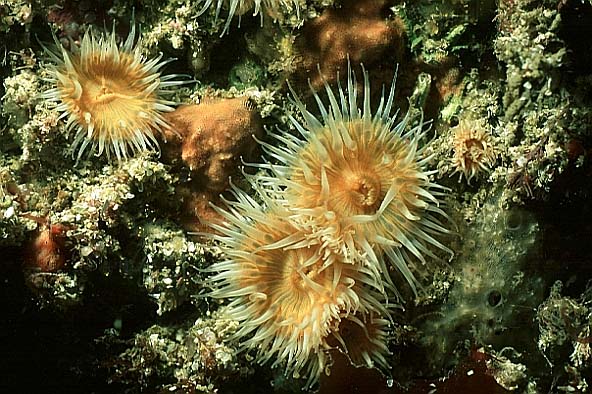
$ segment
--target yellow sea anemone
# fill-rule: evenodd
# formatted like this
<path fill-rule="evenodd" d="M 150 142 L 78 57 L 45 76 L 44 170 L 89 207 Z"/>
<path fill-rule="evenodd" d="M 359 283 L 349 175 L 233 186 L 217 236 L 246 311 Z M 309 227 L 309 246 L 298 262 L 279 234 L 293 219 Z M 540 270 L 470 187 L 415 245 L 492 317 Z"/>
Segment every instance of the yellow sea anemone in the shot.
<path fill-rule="evenodd" d="M 262 180 L 263 184 L 277 184 L 293 217 L 301 217 L 300 221 L 316 221 L 329 217 L 339 221 L 337 239 L 342 238 L 350 251 L 354 248 L 389 278 L 382 256 L 387 255 L 412 287 L 416 289 L 414 258 L 425 264 L 425 256 L 435 257 L 431 247 L 453 253 L 434 237 L 449 232 L 438 219 L 447 216 L 439 207 L 445 189 L 429 179 L 431 172 L 425 168 L 431 157 L 425 155 L 425 150 L 421 143 L 426 131 L 422 121 L 411 128 L 408 114 L 397 124 L 396 116 L 391 113 L 395 92 L 393 84 L 387 97 L 383 96 L 375 113 L 371 111 L 369 75 L 364 71 L 364 89 L 362 107 L 358 107 L 355 74 L 348 68 L 347 90 L 339 86 L 337 98 L 329 86 L 325 84 L 329 105 L 324 104 L 315 91 L 314 96 L 318 104 L 320 119 L 310 113 L 299 99 L 294 99 L 304 119 L 304 124 L 292 117 L 291 121 L 302 137 L 280 132 L 272 135 L 281 142 L 280 147 L 262 142 L 265 150 L 280 163 L 257 165 L 272 172 Z"/>
<path fill-rule="evenodd" d="M 389 320 L 383 318 L 373 313 L 349 316 L 341 321 L 338 329 L 333 334 L 334 338 L 339 342 L 338 347 L 348 358 L 353 366 L 372 368 L 377 367 L 386 375 L 390 375 L 390 366 L 387 358 L 391 353 L 388 348 L 388 336 Z"/>
<path fill-rule="evenodd" d="M 240 25 L 240 17 L 253 9 L 253 16 L 260 15 L 262 23 L 263 17 L 262 9 L 275 20 L 279 19 L 282 14 L 282 9 L 289 10 L 296 10 L 296 13 L 299 14 L 299 0 L 204 0 L 204 4 L 197 14 L 199 16 L 206 12 L 212 5 L 216 1 L 216 6 L 215 17 L 218 18 L 222 7 L 225 6 L 228 8 L 228 16 L 222 34 L 223 35 L 228 31 L 232 19 L 235 15 L 239 15 L 239 27 Z"/>
<path fill-rule="evenodd" d="M 109 159 L 113 155 L 119 160 L 128 157 L 128 149 L 133 153 L 158 148 L 158 144 L 153 133 L 167 126 L 161 112 L 173 111 L 173 103 L 160 97 L 169 87 L 187 83 L 175 80 L 176 75 L 161 76 L 160 69 L 169 61 L 161 61 L 162 55 L 150 60 L 145 59 L 141 52 L 141 45 L 135 39 L 135 27 L 133 27 L 123 45 L 118 46 L 115 33 L 98 36 L 89 30 L 84 35 L 79 46 L 73 45 L 71 53 L 60 45 L 59 53 L 47 50 L 55 64 L 48 66 L 50 81 L 56 86 L 43 94 L 44 98 L 56 103 L 58 111 L 62 112 L 60 118 L 65 118 L 68 131 L 76 130 L 72 147 L 78 161 L 88 146 L 98 156 L 105 153 Z"/>
<path fill-rule="evenodd" d="M 321 373 L 329 366 L 327 337 L 339 324 L 343 317 L 357 312 L 383 314 L 387 313 L 385 307 L 378 301 L 380 288 L 365 267 L 342 262 L 340 255 L 325 255 L 319 245 L 319 241 L 294 226 L 288 219 L 289 213 L 269 199 L 261 206 L 244 192 L 234 187 L 235 202 L 226 201 L 229 210 L 216 208 L 225 220 L 222 224 L 209 223 L 218 232 L 211 237 L 218 240 L 227 260 L 212 265 L 208 270 L 216 273 L 209 280 L 214 289 L 210 295 L 214 298 L 231 298 L 226 317 L 240 322 L 240 328 L 235 335 L 245 349 L 256 349 L 258 362 L 265 363 L 274 359 L 273 366 L 285 365 L 286 371 L 295 377 L 306 376 L 310 385 L 316 382 Z"/>
<path fill-rule="evenodd" d="M 482 121 L 467 119 L 463 119 L 452 130 L 452 144 L 454 149 L 454 153 L 452 161 L 456 172 L 460 173 L 459 182 L 464 174 L 468 182 L 473 178 L 489 171 L 490 167 L 494 164 L 497 155 L 491 134 Z"/>

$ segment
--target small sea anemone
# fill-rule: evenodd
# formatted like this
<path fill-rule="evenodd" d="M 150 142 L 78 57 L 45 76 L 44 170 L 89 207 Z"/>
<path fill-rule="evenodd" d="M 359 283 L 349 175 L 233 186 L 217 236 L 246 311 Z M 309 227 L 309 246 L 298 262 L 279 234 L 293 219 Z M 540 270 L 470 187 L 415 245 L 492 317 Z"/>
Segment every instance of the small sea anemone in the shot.
<path fill-rule="evenodd" d="M 304 119 L 304 124 L 291 116 L 291 121 L 302 137 L 283 132 L 272 134 L 283 145 L 279 147 L 263 142 L 264 149 L 280 163 L 257 165 L 267 169 L 273 174 L 264 178 L 264 183 L 280 185 L 285 204 L 295 217 L 301 217 L 303 221 L 331 217 L 339 221 L 339 237 L 348 242 L 347 250 L 357 249 L 375 264 L 388 281 L 389 276 L 383 262 L 383 254 L 387 255 L 412 287 L 416 290 L 413 257 L 425 264 L 425 256 L 436 257 L 430 247 L 453 253 L 433 236 L 449 232 L 441 223 L 438 216 L 446 218 L 446 214 L 438 207 L 446 189 L 428 179 L 432 172 L 424 169 L 432 157 L 425 155 L 425 148 L 419 144 L 427 131 L 421 120 L 411 128 L 409 113 L 397 124 L 396 115 L 391 114 L 395 91 L 393 84 L 387 97 L 383 96 L 375 113 L 371 111 L 369 77 L 364 69 L 364 90 L 362 108 L 358 108 L 355 76 L 348 66 L 347 90 L 339 86 L 337 98 L 326 82 L 325 89 L 330 105 L 323 104 L 318 94 L 314 92 L 321 118 L 312 114 L 298 98 L 294 99 Z"/>
<path fill-rule="evenodd" d="M 282 10 L 290 10 L 295 9 L 297 14 L 299 14 L 299 5 L 298 0 L 204 0 L 204 4 L 197 14 L 199 16 L 206 12 L 212 5 L 216 1 L 216 7 L 215 18 L 218 19 L 222 6 L 225 5 L 228 9 L 228 16 L 222 34 L 223 35 L 228 31 L 232 19 L 235 15 L 239 15 L 239 27 L 240 25 L 240 17 L 253 9 L 253 16 L 260 15 L 262 23 L 263 17 L 262 9 L 276 21 L 282 16 Z"/>
<path fill-rule="evenodd" d="M 128 148 L 132 153 L 158 148 L 158 144 L 153 133 L 167 127 L 161 112 L 173 111 L 173 102 L 160 98 L 167 88 L 185 83 L 175 80 L 177 75 L 161 76 L 160 69 L 170 61 L 161 61 L 162 55 L 150 60 L 145 59 L 141 52 L 141 45 L 135 41 L 135 27 L 133 27 L 124 43 L 118 46 L 115 33 L 98 36 L 89 30 L 85 33 L 79 46 L 74 45 L 71 53 L 60 45 L 59 53 L 48 49 L 47 53 L 55 63 L 46 68 L 55 87 L 44 93 L 43 97 L 55 103 L 58 111 L 62 112 L 60 118 L 66 118 L 68 131 L 75 129 L 76 133 L 73 143 L 73 157 L 77 153 L 78 161 L 88 146 L 98 157 L 104 153 L 110 158 L 112 154 L 119 160 L 128 157 Z"/>
<path fill-rule="evenodd" d="M 209 279 L 214 289 L 210 295 L 214 298 L 231 298 L 227 313 L 228 318 L 241 322 L 235 337 L 242 343 L 244 349 L 256 349 L 258 362 L 265 363 L 274 358 L 273 366 L 285 364 L 286 373 L 291 373 L 294 377 L 307 376 L 309 385 L 315 383 L 320 375 L 329 365 L 327 338 L 339 324 L 342 317 L 357 313 L 386 315 L 386 309 L 378 300 L 381 289 L 365 267 L 343 262 L 339 255 L 327 255 L 323 253 L 318 240 L 295 227 L 288 219 L 289 213 L 271 200 L 267 200 L 265 206 L 260 205 L 244 192 L 234 187 L 235 202 L 226 201 L 229 210 L 217 208 L 225 222 L 221 224 L 209 223 L 218 232 L 211 236 L 219 242 L 227 260 L 212 265 L 209 270 L 216 273 Z"/>
<path fill-rule="evenodd" d="M 456 172 L 460 173 L 459 180 L 461 181 L 463 174 L 469 183 L 473 177 L 477 177 L 484 172 L 488 172 L 495 161 L 497 154 L 493 143 L 493 139 L 489 130 L 484 126 L 483 122 L 470 119 L 463 119 L 452 130 L 452 142 L 454 153 L 452 161 Z"/>
<path fill-rule="evenodd" d="M 66 232 L 69 227 L 61 224 L 51 224 L 48 219 L 28 214 L 23 214 L 23 217 L 37 222 L 41 226 L 30 241 L 26 249 L 24 262 L 26 267 L 35 270 L 43 272 L 56 272 L 62 270 L 65 266 L 69 254 L 66 245 Z"/>

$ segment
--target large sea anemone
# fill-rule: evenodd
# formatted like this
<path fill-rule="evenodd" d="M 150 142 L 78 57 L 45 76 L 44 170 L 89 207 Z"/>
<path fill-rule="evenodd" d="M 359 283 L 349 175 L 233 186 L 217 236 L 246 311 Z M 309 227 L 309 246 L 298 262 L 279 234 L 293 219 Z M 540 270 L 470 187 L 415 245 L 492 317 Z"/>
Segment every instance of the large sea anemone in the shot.
<path fill-rule="evenodd" d="M 227 260 L 212 265 L 209 270 L 216 273 L 209 280 L 214 289 L 209 295 L 214 298 L 230 298 L 231 302 L 226 310 L 227 317 L 240 322 L 240 328 L 235 335 L 245 349 L 256 349 L 258 362 L 265 363 L 274 359 L 273 366 L 284 365 L 287 372 L 296 377 L 305 376 L 310 386 L 330 364 L 327 339 L 338 327 L 342 319 L 357 312 L 365 314 L 388 315 L 386 308 L 379 302 L 381 288 L 365 267 L 343 262 L 339 255 L 329 255 L 322 253 L 319 240 L 295 227 L 287 218 L 289 213 L 268 198 L 262 206 L 244 192 L 234 187 L 235 202 L 226 201 L 229 210 L 216 208 L 225 220 L 222 224 L 209 223 L 217 233 L 211 236 L 220 243 Z M 261 198 L 265 199 L 265 193 L 260 193 Z"/>
<path fill-rule="evenodd" d="M 57 52 L 48 48 L 47 52 L 54 63 L 47 67 L 50 76 L 49 81 L 56 86 L 43 94 L 44 98 L 56 103 L 57 110 L 62 112 L 60 118 L 65 118 L 68 131 L 75 129 L 75 137 L 72 145 L 73 155 L 79 160 L 88 146 L 98 157 L 104 153 L 109 157 L 114 156 L 119 160 L 128 157 L 130 152 L 158 149 L 158 144 L 153 133 L 168 126 L 162 116 L 163 112 L 172 111 L 173 102 L 160 97 L 170 88 L 187 82 L 175 80 L 177 75 L 161 76 L 160 70 L 168 61 L 162 59 L 162 54 L 155 58 L 148 60 L 142 55 L 140 42 L 135 42 L 135 27 L 133 26 L 124 44 L 118 45 L 115 32 L 105 35 L 98 35 L 89 30 L 84 35 L 79 46 L 72 43 L 72 52 L 67 51 L 60 43 Z"/>
<path fill-rule="evenodd" d="M 211 266 L 211 298 L 231 299 L 226 311 L 229 318 L 241 322 L 235 337 L 248 349 L 256 350 L 258 361 L 281 365 L 294 376 L 307 376 L 309 386 L 331 365 L 330 350 L 336 348 L 347 354 L 352 364 L 371 368 L 378 367 L 389 374 L 388 347 L 389 308 L 399 305 L 391 300 L 396 289 L 385 256 L 390 259 L 415 290 L 414 261 L 426 262 L 425 256 L 437 257 L 432 249 L 450 251 L 434 237 L 448 232 L 439 221 L 447 215 L 438 207 L 446 190 L 430 180 L 430 172 L 425 168 L 430 158 L 422 145 L 426 129 L 421 119 L 412 127 L 409 114 L 399 122 L 393 113 L 394 85 L 375 111 L 371 110 L 369 77 L 365 71 L 362 109 L 358 107 L 355 75 L 348 69 L 347 90 L 339 87 L 337 97 L 326 84 L 329 105 L 325 106 L 316 92 L 314 96 L 319 106 L 320 119 L 309 112 L 301 101 L 294 99 L 305 122 L 290 118 L 301 137 L 283 133 L 272 134 L 281 144 L 261 143 L 274 162 L 253 165 L 263 171 L 247 177 L 252 187 L 251 195 L 233 186 L 234 201 L 225 200 L 226 208 L 215 207 L 223 219 L 221 223 L 208 223 L 215 233 L 210 236 L 219 243 L 227 259 Z"/>
<path fill-rule="evenodd" d="M 372 112 L 370 100 L 370 85 L 368 75 L 364 69 L 364 89 L 361 109 L 358 103 L 355 75 L 349 67 L 346 90 L 339 86 L 336 97 L 329 85 L 324 83 L 329 105 L 324 104 L 318 94 L 313 92 L 321 117 L 314 116 L 299 99 L 295 97 L 295 102 L 301 113 L 303 122 L 291 117 L 292 123 L 301 136 L 294 136 L 284 132 L 273 133 L 273 137 L 281 143 L 279 147 L 269 143 L 263 143 L 264 149 L 279 163 L 258 165 L 270 171 L 271 175 L 263 178 L 263 184 L 275 185 L 274 190 L 279 190 L 293 218 L 300 222 L 322 222 L 328 218 L 339 223 L 332 238 L 337 242 L 343 242 L 351 255 L 360 256 L 382 271 L 387 282 L 390 278 L 382 256 L 386 255 L 415 291 L 418 282 L 414 274 L 420 269 L 413 261 L 425 264 L 427 256 L 437 258 L 432 249 L 453 253 L 437 239 L 438 235 L 449 232 L 439 220 L 447 216 L 440 207 L 445 189 L 429 179 L 432 172 L 425 168 L 432 157 L 426 154 L 424 140 L 427 129 L 420 118 L 412 127 L 409 113 L 397 123 L 397 114 L 392 113 L 395 90 L 394 82 L 387 96 L 383 96 L 376 110 Z"/>

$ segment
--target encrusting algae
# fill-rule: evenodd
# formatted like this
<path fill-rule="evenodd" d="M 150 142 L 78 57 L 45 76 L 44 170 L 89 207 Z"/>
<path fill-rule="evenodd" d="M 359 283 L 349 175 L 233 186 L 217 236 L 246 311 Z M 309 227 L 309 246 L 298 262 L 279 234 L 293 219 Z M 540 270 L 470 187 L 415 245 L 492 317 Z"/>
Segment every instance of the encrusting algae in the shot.
<path fill-rule="evenodd" d="M 262 364 L 274 359 L 273 366 L 283 365 L 293 377 L 306 376 L 308 386 L 314 385 L 323 372 L 329 373 L 331 363 L 330 350 L 337 347 L 347 354 L 354 365 L 377 366 L 389 375 L 387 336 L 391 309 L 398 306 L 398 294 L 385 259 L 389 259 L 414 290 L 416 285 L 414 258 L 425 264 L 425 256 L 436 257 L 430 248 L 449 250 L 433 237 L 448 232 L 436 216 L 447 217 L 438 205 L 445 189 L 430 181 L 424 167 L 430 159 L 418 145 L 425 132 L 423 121 L 410 128 L 408 115 L 399 124 L 391 113 L 394 97 L 394 84 L 375 112 L 371 112 L 368 74 L 364 71 L 363 107 L 359 109 L 355 75 L 349 70 L 347 89 L 339 89 L 339 99 L 326 84 L 329 107 L 325 106 L 315 91 L 322 119 L 315 118 L 297 98 L 296 103 L 305 121 L 291 120 L 303 139 L 283 133 L 272 134 L 285 146 L 279 148 L 261 141 L 266 152 L 280 164 L 251 164 L 263 170 L 264 175 L 247 176 L 257 196 L 253 197 L 233 186 L 234 201 L 224 200 L 228 209 L 216 208 L 225 220 L 221 223 L 208 223 L 217 232 L 210 237 L 219 242 L 228 259 L 210 266 L 213 298 L 230 298 L 227 316 L 241 323 L 236 335 L 246 349 L 257 349 L 257 359 Z"/>

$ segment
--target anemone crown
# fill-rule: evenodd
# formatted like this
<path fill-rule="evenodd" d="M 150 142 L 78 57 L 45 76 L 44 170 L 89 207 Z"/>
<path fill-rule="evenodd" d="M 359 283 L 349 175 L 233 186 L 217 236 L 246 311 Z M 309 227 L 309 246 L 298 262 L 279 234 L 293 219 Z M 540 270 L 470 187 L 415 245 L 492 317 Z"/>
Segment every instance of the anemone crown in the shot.
<path fill-rule="evenodd" d="M 397 123 L 398 115 L 392 113 L 395 92 L 393 83 L 387 96 L 383 95 L 376 110 L 372 112 L 370 100 L 370 84 L 367 72 L 363 71 L 364 78 L 362 104 L 359 108 L 355 75 L 349 67 L 347 89 L 338 86 L 336 95 L 326 82 L 325 88 L 328 104 L 324 103 L 315 91 L 314 96 L 319 108 L 320 118 L 308 111 L 304 103 L 295 97 L 295 103 L 302 114 L 303 122 L 291 117 L 292 122 L 300 137 L 283 132 L 272 135 L 280 142 L 279 146 L 263 142 L 264 149 L 280 163 L 258 165 L 269 170 L 272 175 L 265 177 L 265 184 L 276 184 L 294 217 L 299 217 L 301 222 L 316 221 L 325 217 L 337 217 L 339 234 L 335 234 L 335 239 L 343 239 L 349 250 L 357 251 L 360 258 L 372 261 L 376 270 L 389 282 L 388 268 L 383 261 L 383 256 L 387 256 L 415 291 L 418 283 L 414 271 L 420 271 L 413 260 L 424 264 L 426 256 L 437 258 L 431 248 L 452 254 L 451 250 L 436 239 L 439 234 L 449 233 L 439 219 L 448 217 L 440 207 L 446 189 L 430 180 L 431 171 L 425 169 L 432 156 L 427 156 L 422 140 L 428 130 L 421 118 L 412 127 L 409 112 Z"/>
<path fill-rule="evenodd" d="M 134 153 L 147 150 L 158 150 L 158 145 L 154 133 L 168 126 L 161 113 L 172 111 L 173 102 L 161 98 L 168 87 L 179 85 L 187 82 L 174 80 L 178 75 L 161 76 L 160 70 L 168 61 L 162 61 L 162 55 L 147 61 L 142 54 L 139 40 L 135 43 L 135 27 L 132 28 L 124 44 L 118 45 L 115 32 L 104 35 L 97 35 L 90 30 L 86 31 L 79 46 L 74 45 L 72 51 L 68 52 L 57 40 L 58 52 L 46 49 L 54 64 L 47 67 L 50 75 L 49 81 L 56 86 L 42 95 L 55 104 L 57 110 L 61 112 L 60 118 L 65 118 L 67 131 L 76 130 L 72 146 L 73 154 L 79 161 L 88 146 L 97 157 L 105 153 L 108 158 L 114 156 L 119 160 L 127 158 L 130 151 Z"/>
<path fill-rule="evenodd" d="M 463 119 L 452 130 L 452 141 L 454 152 L 452 161 L 455 168 L 454 172 L 459 174 L 459 181 L 462 180 L 463 175 L 469 183 L 473 178 L 477 178 L 483 174 L 488 172 L 495 161 L 497 154 L 491 134 L 484 122 L 470 119 Z"/>

